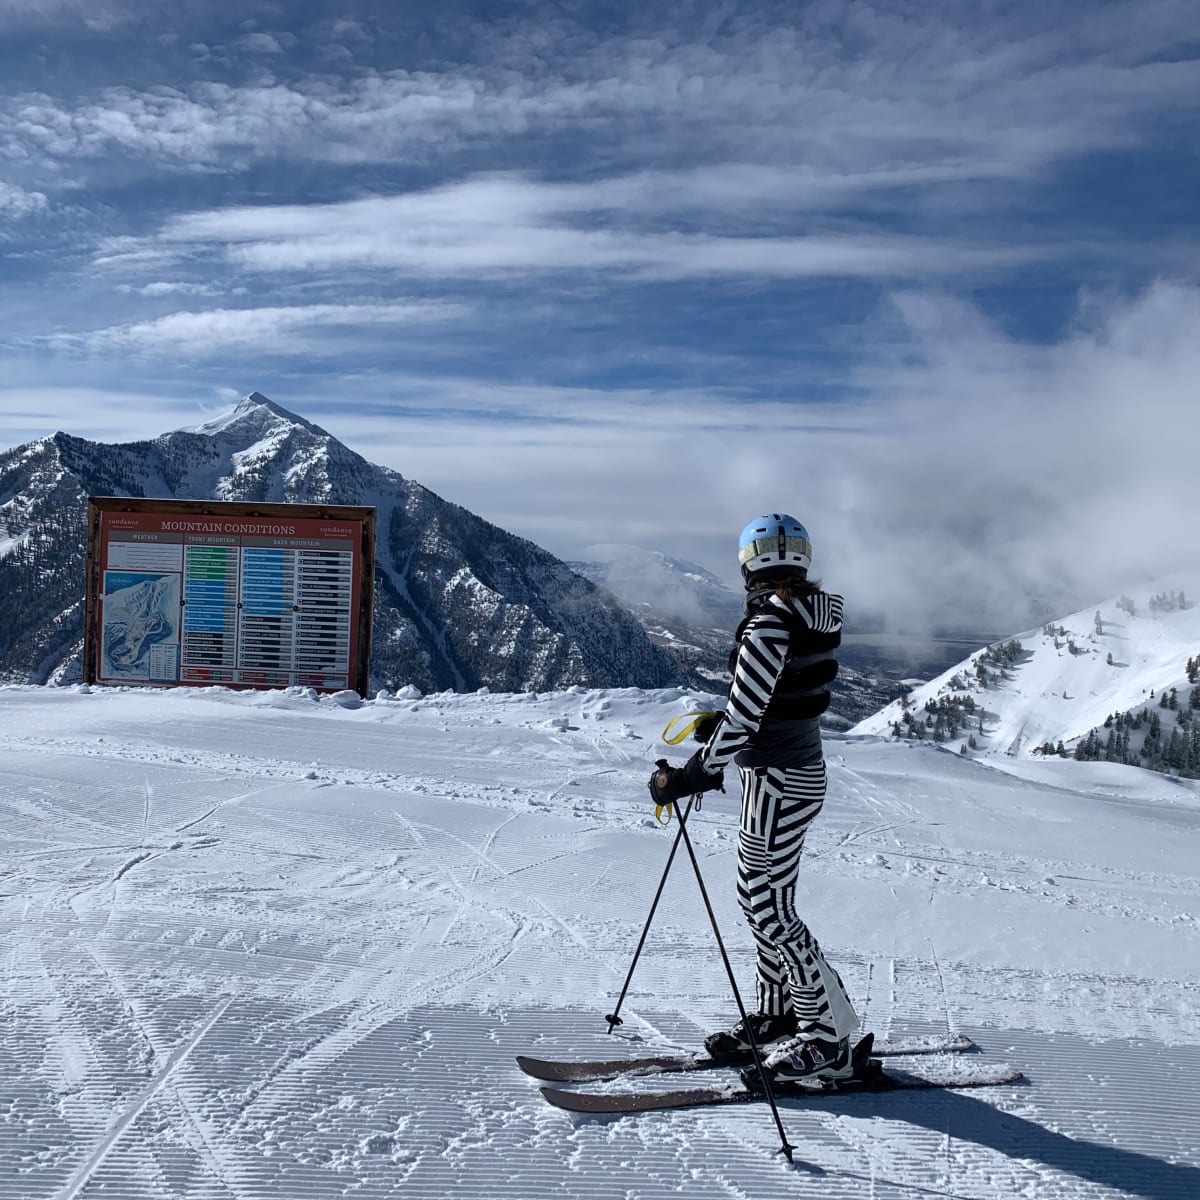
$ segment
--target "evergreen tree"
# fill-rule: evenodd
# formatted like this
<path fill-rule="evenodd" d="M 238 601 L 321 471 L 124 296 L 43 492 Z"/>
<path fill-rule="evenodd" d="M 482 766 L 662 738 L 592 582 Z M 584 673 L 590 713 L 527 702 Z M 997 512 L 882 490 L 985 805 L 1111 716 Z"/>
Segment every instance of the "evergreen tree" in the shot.
<path fill-rule="evenodd" d="M 1180 734 L 1178 729 L 1173 729 L 1163 755 L 1164 764 L 1169 771 L 1178 771 L 1180 767 L 1186 763 L 1186 759 Z"/>

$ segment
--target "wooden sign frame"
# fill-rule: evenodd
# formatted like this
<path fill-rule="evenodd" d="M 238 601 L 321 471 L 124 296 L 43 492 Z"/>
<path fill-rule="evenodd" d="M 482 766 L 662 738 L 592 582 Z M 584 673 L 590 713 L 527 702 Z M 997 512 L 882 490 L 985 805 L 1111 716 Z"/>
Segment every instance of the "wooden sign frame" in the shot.
<path fill-rule="evenodd" d="M 373 507 L 101 497 L 88 498 L 84 676 L 88 684 L 252 688 L 310 686 L 323 692 L 351 689 L 368 696 L 377 512 Z"/>

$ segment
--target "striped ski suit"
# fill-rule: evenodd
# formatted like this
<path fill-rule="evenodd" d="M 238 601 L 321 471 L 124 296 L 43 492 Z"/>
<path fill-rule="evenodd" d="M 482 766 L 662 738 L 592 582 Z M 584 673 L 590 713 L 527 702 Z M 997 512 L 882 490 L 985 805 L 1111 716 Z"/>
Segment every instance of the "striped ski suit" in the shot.
<path fill-rule="evenodd" d="M 760 1011 L 773 1015 L 796 1012 L 799 1034 L 837 1039 L 852 1035 L 860 1023 L 839 976 L 826 960 L 795 906 L 800 857 L 807 829 L 824 803 L 827 779 L 820 738 L 819 715 L 829 704 L 828 684 L 837 672 L 834 650 L 840 642 L 842 597 L 821 592 L 789 601 L 772 594 L 751 595 L 733 661 L 733 679 L 725 713 L 701 754 L 701 766 L 714 773 L 732 760 L 740 770 L 742 793 L 738 864 L 738 896 L 757 946 L 757 991 Z"/>

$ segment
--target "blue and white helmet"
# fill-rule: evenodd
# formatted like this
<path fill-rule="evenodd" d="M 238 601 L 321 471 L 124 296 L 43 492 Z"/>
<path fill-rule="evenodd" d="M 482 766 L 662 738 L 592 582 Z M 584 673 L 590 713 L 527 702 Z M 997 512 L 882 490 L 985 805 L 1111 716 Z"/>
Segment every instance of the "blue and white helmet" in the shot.
<path fill-rule="evenodd" d="M 790 573 L 805 578 L 811 563 L 812 547 L 807 530 L 798 520 L 786 514 L 775 513 L 759 516 L 746 525 L 739 538 L 739 562 L 743 579 L 749 586 L 755 578 L 767 578 Z"/>

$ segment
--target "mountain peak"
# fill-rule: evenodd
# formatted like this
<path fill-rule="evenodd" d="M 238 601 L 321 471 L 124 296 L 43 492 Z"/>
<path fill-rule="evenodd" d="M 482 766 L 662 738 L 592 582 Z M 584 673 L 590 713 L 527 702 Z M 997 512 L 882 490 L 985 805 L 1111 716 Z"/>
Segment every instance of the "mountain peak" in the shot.
<path fill-rule="evenodd" d="M 300 427 L 317 436 L 327 438 L 332 437 L 327 431 L 276 403 L 260 392 L 254 391 L 240 400 L 232 410 L 210 421 L 192 428 L 191 432 L 208 435 L 234 430 L 241 433 L 249 424 L 260 428 L 280 422 Z"/>

